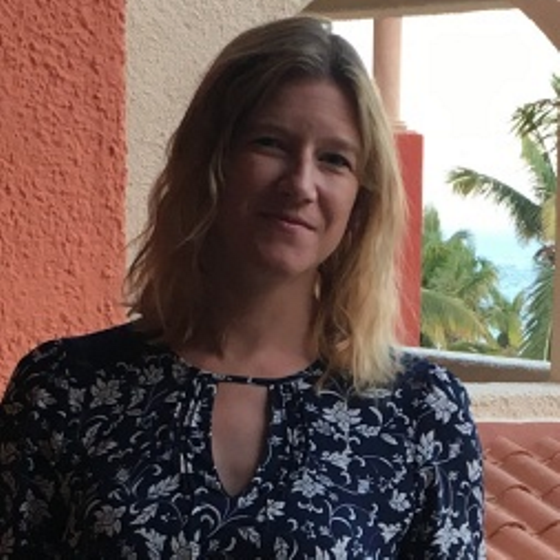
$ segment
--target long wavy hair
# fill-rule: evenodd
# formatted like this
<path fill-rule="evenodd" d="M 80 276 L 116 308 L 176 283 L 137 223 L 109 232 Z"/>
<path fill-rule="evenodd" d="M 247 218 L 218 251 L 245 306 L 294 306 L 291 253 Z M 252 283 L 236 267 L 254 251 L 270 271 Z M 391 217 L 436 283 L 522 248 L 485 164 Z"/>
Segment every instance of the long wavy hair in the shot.
<path fill-rule="evenodd" d="M 131 314 L 140 315 L 143 327 L 174 348 L 182 348 L 195 334 L 203 313 L 204 276 L 200 264 L 201 253 L 215 217 L 224 181 L 224 165 L 235 134 L 256 108 L 263 103 L 286 81 L 304 77 L 331 81 L 340 87 L 354 105 L 359 122 L 362 152 L 359 173 L 360 186 L 350 224 L 340 244 L 331 256 L 320 265 L 316 293 L 318 310 L 313 326 L 320 357 L 328 364 L 327 375 L 335 371 L 347 372 L 359 390 L 387 382 L 395 372 L 396 326 L 399 316 L 398 256 L 406 214 L 405 200 L 392 132 L 384 113 L 379 95 L 356 51 L 347 41 L 332 32 L 330 21 L 310 16 L 298 16 L 269 23 L 244 32 L 226 46 L 206 73 L 168 147 L 167 161 L 151 192 L 147 225 L 139 239 L 139 250 L 127 275 L 127 302 Z"/>

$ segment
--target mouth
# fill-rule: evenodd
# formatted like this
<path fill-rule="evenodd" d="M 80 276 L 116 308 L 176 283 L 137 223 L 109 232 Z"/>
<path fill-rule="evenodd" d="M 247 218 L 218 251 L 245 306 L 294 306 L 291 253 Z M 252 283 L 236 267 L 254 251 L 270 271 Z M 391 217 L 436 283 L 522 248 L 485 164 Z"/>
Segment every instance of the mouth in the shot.
<path fill-rule="evenodd" d="M 315 230 L 314 226 L 308 221 L 302 218 L 288 214 L 276 213 L 263 213 L 264 217 L 270 220 L 275 221 L 289 228 L 303 228 L 311 231 Z"/>

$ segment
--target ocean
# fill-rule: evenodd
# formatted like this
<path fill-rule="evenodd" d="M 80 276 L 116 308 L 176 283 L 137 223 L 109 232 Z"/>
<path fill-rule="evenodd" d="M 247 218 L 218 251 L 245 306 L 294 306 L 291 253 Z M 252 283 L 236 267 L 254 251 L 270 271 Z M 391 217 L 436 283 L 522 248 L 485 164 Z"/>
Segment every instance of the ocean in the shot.
<path fill-rule="evenodd" d="M 500 288 L 503 294 L 511 300 L 522 290 L 530 286 L 535 278 L 533 257 L 539 246 L 535 243 L 524 245 L 520 244 L 513 233 L 507 232 L 489 232 L 472 230 L 476 248 L 477 254 L 493 262 L 498 267 Z"/>

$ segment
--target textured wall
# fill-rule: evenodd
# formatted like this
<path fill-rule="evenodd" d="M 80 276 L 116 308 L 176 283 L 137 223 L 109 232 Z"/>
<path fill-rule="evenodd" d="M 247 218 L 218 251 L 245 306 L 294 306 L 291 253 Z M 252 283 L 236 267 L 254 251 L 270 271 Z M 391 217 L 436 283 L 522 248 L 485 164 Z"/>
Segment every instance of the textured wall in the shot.
<path fill-rule="evenodd" d="M 49 337 L 92 329 L 118 320 L 122 317 L 118 307 L 124 262 L 124 200 L 125 178 L 124 91 L 124 0 L 68 0 L 53 2 L 42 0 L 1 0 L 0 5 L 0 194 L 0 391 L 17 358 L 38 341 Z"/>
<path fill-rule="evenodd" d="M 127 3 L 127 133 L 129 145 L 128 160 L 127 232 L 129 240 L 140 231 L 145 218 L 146 195 L 162 165 L 165 146 L 168 138 L 177 125 L 204 70 L 217 53 L 228 41 L 245 28 L 276 18 L 296 14 L 304 8 L 308 0 L 176 0 L 157 2 L 150 0 L 135 0 Z"/>
<path fill-rule="evenodd" d="M 467 389 L 471 399 L 473 415 L 477 421 L 502 420 L 514 421 L 527 420 L 549 420 L 558 421 L 560 417 L 560 384 L 556 383 L 499 383 L 475 383 L 467 384 Z"/>

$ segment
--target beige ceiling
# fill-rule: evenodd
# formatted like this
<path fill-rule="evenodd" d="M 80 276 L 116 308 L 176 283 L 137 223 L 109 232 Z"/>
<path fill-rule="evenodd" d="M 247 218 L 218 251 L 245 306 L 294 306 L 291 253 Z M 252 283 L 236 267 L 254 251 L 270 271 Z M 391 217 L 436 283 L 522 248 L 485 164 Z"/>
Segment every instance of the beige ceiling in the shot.
<path fill-rule="evenodd" d="M 334 19 L 343 19 L 376 18 L 449 13 L 516 8 L 521 9 L 541 30 L 556 47 L 560 50 L 560 0 L 426 0 L 322 0 L 313 0 L 307 7 L 305 11 L 323 14 Z"/>
<path fill-rule="evenodd" d="M 398 0 L 394 1 L 386 0 L 313 0 L 307 7 L 306 11 L 320 13 L 324 15 L 338 19 L 355 18 L 363 18 L 436 14 L 495 9 L 507 9 L 512 8 L 511 2 L 506 0 L 444 0 L 440 1 L 434 0 L 429 1 L 413 0 Z"/>

